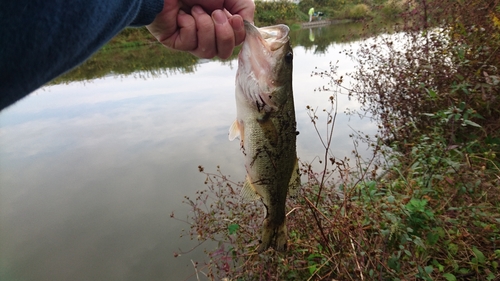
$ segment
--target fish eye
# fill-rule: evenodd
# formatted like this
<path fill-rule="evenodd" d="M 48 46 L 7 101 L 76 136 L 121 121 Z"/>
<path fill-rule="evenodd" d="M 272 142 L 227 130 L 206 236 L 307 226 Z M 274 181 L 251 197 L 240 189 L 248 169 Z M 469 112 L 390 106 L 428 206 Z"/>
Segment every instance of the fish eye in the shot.
<path fill-rule="evenodd" d="M 292 51 L 289 51 L 285 56 L 285 58 L 286 62 L 291 63 L 293 59 L 293 55 Z"/>

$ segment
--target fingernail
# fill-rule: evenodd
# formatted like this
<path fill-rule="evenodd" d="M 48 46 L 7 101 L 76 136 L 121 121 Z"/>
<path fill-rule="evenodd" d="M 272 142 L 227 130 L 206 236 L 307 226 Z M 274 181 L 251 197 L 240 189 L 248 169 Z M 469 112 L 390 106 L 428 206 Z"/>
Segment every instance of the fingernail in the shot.
<path fill-rule="evenodd" d="M 240 16 L 236 15 L 237 16 L 233 16 L 232 21 L 233 29 L 236 31 L 240 31 L 244 29 L 244 24 L 243 20 Z"/>
<path fill-rule="evenodd" d="M 218 24 L 225 24 L 227 22 L 227 18 L 225 14 L 222 10 L 216 10 L 212 13 L 212 17 L 215 23 Z"/>

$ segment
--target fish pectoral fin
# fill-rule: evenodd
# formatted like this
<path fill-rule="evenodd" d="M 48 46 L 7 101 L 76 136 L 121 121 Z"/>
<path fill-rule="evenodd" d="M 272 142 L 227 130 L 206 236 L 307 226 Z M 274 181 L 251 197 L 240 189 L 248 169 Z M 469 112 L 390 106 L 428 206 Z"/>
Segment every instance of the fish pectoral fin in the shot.
<path fill-rule="evenodd" d="M 288 193 L 290 197 L 294 198 L 297 196 L 299 188 L 300 188 L 301 184 L 300 172 L 298 164 L 298 159 L 297 159 L 291 176 L 288 189 Z"/>
<path fill-rule="evenodd" d="M 235 120 L 230 127 L 229 132 L 229 140 L 232 141 L 236 138 L 240 138 L 241 140 L 241 133 L 240 126 L 238 120 Z"/>
<path fill-rule="evenodd" d="M 248 177 L 247 178 L 240 193 L 241 198 L 245 199 L 249 201 L 254 201 L 260 199 L 260 195 L 258 194 L 250 181 Z"/>

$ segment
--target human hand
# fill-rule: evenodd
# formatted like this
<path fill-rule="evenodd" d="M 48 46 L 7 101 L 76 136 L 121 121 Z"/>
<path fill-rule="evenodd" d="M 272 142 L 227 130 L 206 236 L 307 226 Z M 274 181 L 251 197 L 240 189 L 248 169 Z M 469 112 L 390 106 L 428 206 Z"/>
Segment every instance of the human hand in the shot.
<path fill-rule="evenodd" d="M 178 50 L 187 51 L 201 58 L 212 58 L 217 56 L 223 59 L 228 58 L 232 53 L 234 47 L 242 43 L 245 37 L 245 32 L 243 19 L 252 22 L 254 16 L 255 6 L 252 0 L 164 0 L 164 8 L 156 17 L 154 21 L 146 27 L 161 43 L 167 47 Z"/>

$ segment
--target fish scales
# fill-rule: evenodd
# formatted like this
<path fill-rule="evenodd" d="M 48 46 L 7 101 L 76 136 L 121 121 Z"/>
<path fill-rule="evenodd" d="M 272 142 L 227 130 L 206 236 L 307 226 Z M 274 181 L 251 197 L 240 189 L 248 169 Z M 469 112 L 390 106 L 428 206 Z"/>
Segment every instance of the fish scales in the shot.
<path fill-rule="evenodd" d="M 241 193 L 243 197 L 251 199 L 261 199 L 266 209 L 266 216 L 262 226 L 261 243 L 256 251 L 262 252 L 271 247 L 279 251 L 286 251 L 287 241 L 287 236 L 285 204 L 289 190 L 295 190 L 300 184 L 300 178 L 297 164 L 296 145 L 296 125 L 292 86 L 293 54 L 288 35 L 290 29 L 285 25 L 280 25 L 258 28 L 245 21 L 246 37 L 239 55 L 239 63 L 236 81 L 236 92 L 237 118 L 230 129 L 229 136 L 230 140 L 240 137 L 241 150 L 245 158 L 245 166 L 247 173 L 246 179 Z"/>

